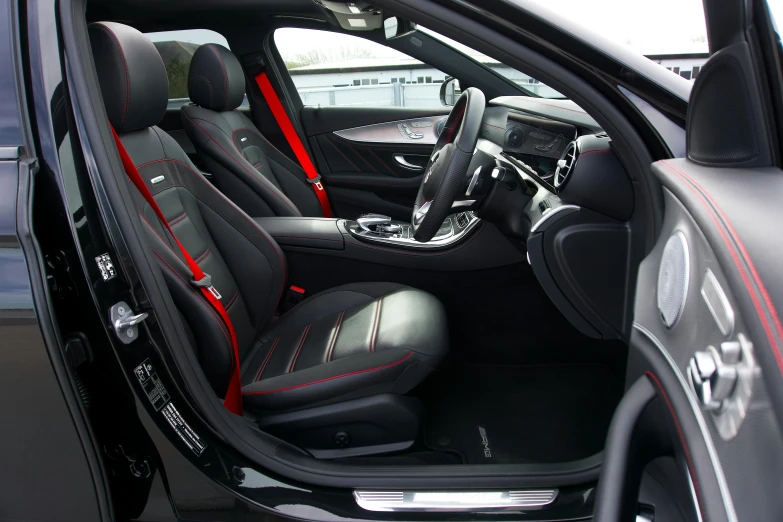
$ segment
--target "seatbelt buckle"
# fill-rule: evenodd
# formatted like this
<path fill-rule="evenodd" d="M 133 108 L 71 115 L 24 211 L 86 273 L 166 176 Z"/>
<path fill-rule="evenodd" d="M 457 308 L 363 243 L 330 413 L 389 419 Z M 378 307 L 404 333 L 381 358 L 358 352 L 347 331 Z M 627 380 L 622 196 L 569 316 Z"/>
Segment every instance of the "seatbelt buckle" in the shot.
<path fill-rule="evenodd" d="M 312 184 L 320 191 L 324 190 L 323 186 L 321 182 L 321 176 L 319 173 L 316 177 L 312 178 L 308 178 L 308 182 Z"/>
<path fill-rule="evenodd" d="M 288 311 L 298 304 L 303 301 L 306 293 L 305 289 L 294 285 L 291 285 L 287 291 L 281 307 L 281 312 L 284 313 Z"/>
<path fill-rule="evenodd" d="M 222 298 L 221 294 L 217 290 L 212 284 L 210 275 L 205 273 L 203 278 L 199 280 L 191 279 L 191 283 L 195 286 L 201 288 L 205 288 L 218 300 Z"/>

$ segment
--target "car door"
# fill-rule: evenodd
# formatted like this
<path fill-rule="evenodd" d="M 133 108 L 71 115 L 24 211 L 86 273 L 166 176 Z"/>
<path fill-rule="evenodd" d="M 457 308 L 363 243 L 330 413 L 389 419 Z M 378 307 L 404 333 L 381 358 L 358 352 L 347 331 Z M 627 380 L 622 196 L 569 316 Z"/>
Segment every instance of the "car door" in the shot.
<path fill-rule="evenodd" d="M 680 463 L 698 519 L 711 521 L 778 520 L 783 509 L 780 481 L 783 470 L 783 450 L 780 422 L 783 417 L 783 285 L 781 276 L 783 172 L 781 168 L 780 118 L 781 96 L 780 44 L 765 1 L 704 0 L 711 56 L 695 82 L 687 112 L 687 158 L 662 160 L 652 164 L 652 173 L 660 183 L 665 207 L 662 228 L 656 244 L 639 268 L 634 322 L 629 359 L 629 383 L 635 382 L 618 408 L 608 441 L 594 520 L 632 520 L 638 513 L 636 494 L 640 472 L 657 447 L 668 446 Z M 654 409 L 658 440 L 641 442 L 644 420 Z"/>
<path fill-rule="evenodd" d="M 382 32 L 347 34 L 288 22 L 271 28 L 267 51 L 300 122 L 328 191 L 332 207 L 339 217 L 354 218 L 364 212 L 378 212 L 406 222 L 410 218 L 414 200 L 422 179 L 424 169 L 451 107 L 441 101 L 441 87 L 457 73 L 463 82 L 482 86 L 489 98 L 504 94 L 522 94 L 520 89 L 492 73 L 481 65 L 418 30 L 386 40 Z M 319 42 L 316 49 L 301 42 Z"/>

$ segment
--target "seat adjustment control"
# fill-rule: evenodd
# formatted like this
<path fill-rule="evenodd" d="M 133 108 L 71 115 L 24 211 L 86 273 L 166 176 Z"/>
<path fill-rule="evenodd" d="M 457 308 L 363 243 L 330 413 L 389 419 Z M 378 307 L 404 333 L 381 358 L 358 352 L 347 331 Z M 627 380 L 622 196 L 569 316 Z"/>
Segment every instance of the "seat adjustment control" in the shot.
<path fill-rule="evenodd" d="M 691 386 L 703 409 L 710 413 L 722 437 L 727 440 L 735 436 L 746 414 L 750 401 L 754 379 L 758 371 L 754 359 L 752 343 L 743 335 L 739 334 L 737 340 L 722 342 L 719 347 L 709 346 L 704 350 L 695 352 L 688 365 L 687 371 Z"/>

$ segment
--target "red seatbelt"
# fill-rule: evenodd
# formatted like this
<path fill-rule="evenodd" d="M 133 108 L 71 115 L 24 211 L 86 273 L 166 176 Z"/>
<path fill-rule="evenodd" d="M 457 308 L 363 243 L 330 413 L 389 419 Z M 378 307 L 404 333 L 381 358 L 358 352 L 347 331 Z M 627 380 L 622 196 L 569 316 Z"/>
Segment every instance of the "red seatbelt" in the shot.
<path fill-rule="evenodd" d="M 320 180 L 321 178 L 316 169 L 281 103 L 265 72 L 261 71 L 255 78 L 256 82 L 262 93 L 286 139 L 303 169 L 317 196 L 324 217 L 331 218 L 332 214 L 326 192 Z"/>
<path fill-rule="evenodd" d="M 211 277 L 201 269 L 174 234 L 151 193 L 112 126 L 112 133 L 126 173 L 151 207 L 163 225 L 175 241 L 187 264 L 193 276 L 191 282 L 200 289 L 203 295 L 222 318 L 230 333 L 233 351 L 233 357 L 231 375 L 228 388 L 224 402 L 224 406 L 233 413 L 239 415 L 243 413 L 242 404 L 239 351 L 234 327 L 225 308 L 220 300 L 221 296 L 211 283 Z"/>

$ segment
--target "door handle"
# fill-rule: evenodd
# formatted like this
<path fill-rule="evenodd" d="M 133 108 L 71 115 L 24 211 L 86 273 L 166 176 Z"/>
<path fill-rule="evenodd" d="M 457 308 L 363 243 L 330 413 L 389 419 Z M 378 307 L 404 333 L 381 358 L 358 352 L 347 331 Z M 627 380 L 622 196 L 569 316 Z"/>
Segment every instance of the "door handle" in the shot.
<path fill-rule="evenodd" d="M 418 165 L 408 162 L 405 158 L 403 154 L 396 154 L 392 157 L 399 166 L 408 170 L 415 171 L 423 171 L 425 166 Z"/>

